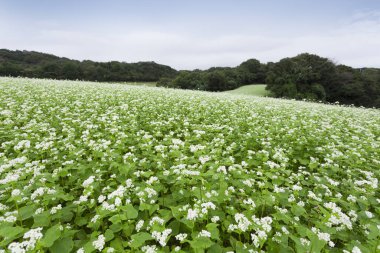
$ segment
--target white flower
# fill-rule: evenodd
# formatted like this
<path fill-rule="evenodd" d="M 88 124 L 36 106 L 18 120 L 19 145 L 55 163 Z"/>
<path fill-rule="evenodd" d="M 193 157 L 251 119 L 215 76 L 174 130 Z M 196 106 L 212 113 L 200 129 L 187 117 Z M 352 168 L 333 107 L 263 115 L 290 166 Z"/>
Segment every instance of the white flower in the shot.
<path fill-rule="evenodd" d="M 198 235 L 198 237 L 206 237 L 210 238 L 211 237 L 211 233 L 210 232 L 206 230 L 202 230 Z"/>
<path fill-rule="evenodd" d="M 289 233 L 289 232 L 286 227 L 282 226 L 281 229 L 284 234 L 288 235 Z"/>
<path fill-rule="evenodd" d="M 218 216 L 213 216 L 211 219 L 211 220 L 213 223 L 217 223 L 220 219 L 220 217 Z"/>
<path fill-rule="evenodd" d="M 42 229 L 41 227 L 37 227 L 39 228 L 32 229 L 25 233 L 23 237 L 23 239 L 29 239 L 20 243 L 18 242 L 12 242 L 12 243 L 8 245 L 8 249 L 9 249 L 11 253 L 23 253 L 33 251 L 36 245 L 37 241 L 43 237 L 43 234 L 41 233 Z"/>
<path fill-rule="evenodd" d="M 259 230 L 258 229 L 257 234 L 258 238 L 260 239 L 264 239 L 264 241 L 267 237 L 267 235 L 265 231 Z"/>
<path fill-rule="evenodd" d="M 196 220 L 198 217 L 198 210 L 196 209 L 192 210 L 194 209 L 188 209 L 187 215 L 187 219 L 190 220 Z"/>
<path fill-rule="evenodd" d="M 19 142 L 14 148 L 16 150 L 20 150 L 24 148 L 24 149 L 28 149 L 30 146 L 30 141 L 28 140 L 23 140 Z"/>
<path fill-rule="evenodd" d="M 327 242 L 331 241 L 330 240 L 330 234 L 321 232 L 318 232 L 317 235 L 319 239 L 319 240 L 323 240 Z"/>
<path fill-rule="evenodd" d="M 96 250 L 97 249 L 99 251 L 101 251 L 104 247 L 105 243 L 105 239 L 104 235 L 99 235 L 97 240 L 93 241 L 92 244 Z"/>
<path fill-rule="evenodd" d="M 295 196 L 292 194 L 291 194 L 288 199 L 288 202 L 294 202 L 295 200 Z"/>
<path fill-rule="evenodd" d="M 43 236 L 42 232 L 41 234 L 42 228 L 43 227 L 37 227 L 39 228 L 32 229 L 25 233 L 23 237 L 25 239 L 30 238 L 30 240 L 32 240 L 36 241 L 42 238 Z"/>
<path fill-rule="evenodd" d="M 303 207 L 305 206 L 305 203 L 303 201 L 299 201 L 297 204 L 298 206 Z"/>
<path fill-rule="evenodd" d="M 120 185 L 116 190 L 109 194 L 108 193 L 108 197 L 107 195 L 108 199 L 112 199 L 113 198 L 118 197 L 122 198 L 126 190 L 126 188 L 124 186 Z"/>
<path fill-rule="evenodd" d="M 160 245 L 164 247 L 165 245 L 166 247 L 166 242 L 167 238 L 170 234 L 172 231 L 172 229 L 165 229 L 165 230 L 161 232 L 153 231 L 152 236 L 157 242 L 159 242 Z"/>
<path fill-rule="evenodd" d="M 50 214 L 54 214 L 58 212 L 57 211 L 62 209 L 62 208 L 61 204 L 57 205 L 56 207 L 52 207 L 51 212 L 50 210 Z"/>
<path fill-rule="evenodd" d="M 249 205 L 252 207 L 253 210 L 256 206 L 254 201 L 250 198 L 249 197 L 246 201 L 244 198 L 243 202 L 244 204 Z"/>
<path fill-rule="evenodd" d="M 45 190 L 45 188 L 41 187 L 38 188 L 32 193 L 31 198 L 33 201 L 36 197 L 41 196 L 44 194 Z"/>
<path fill-rule="evenodd" d="M 181 234 L 177 234 L 175 237 L 178 241 L 182 242 L 183 241 L 186 239 L 188 235 L 185 233 L 180 233 Z"/>
<path fill-rule="evenodd" d="M 4 211 L 8 209 L 9 209 L 9 207 L 1 203 L 0 204 L 0 211 Z"/>
<path fill-rule="evenodd" d="M 373 213 L 372 213 L 369 211 L 365 211 L 366 216 L 369 218 L 373 218 L 374 217 Z"/>
<path fill-rule="evenodd" d="M 209 156 L 202 156 L 198 158 L 200 159 L 198 160 L 202 163 L 200 164 L 204 164 L 211 159 L 210 158 Z"/>
<path fill-rule="evenodd" d="M 139 221 L 136 225 L 136 231 L 139 232 L 143 226 L 144 224 L 144 220 L 139 220 Z"/>
<path fill-rule="evenodd" d="M 165 220 L 162 219 L 156 216 L 154 217 L 153 217 L 149 223 L 150 227 L 151 226 L 155 223 L 157 223 L 161 225 L 163 225 L 165 221 Z"/>
<path fill-rule="evenodd" d="M 100 215 L 95 215 L 91 220 L 91 221 L 89 222 L 94 223 L 100 218 Z"/>
<path fill-rule="evenodd" d="M 77 250 L 77 253 L 84 253 L 84 248 L 81 248 Z"/>
<path fill-rule="evenodd" d="M 132 179 L 127 179 L 125 183 L 126 183 L 126 188 L 130 188 L 134 187 L 134 185 Z"/>
<path fill-rule="evenodd" d="M 83 187 L 86 188 L 92 184 L 94 182 L 95 176 L 91 176 L 85 180 L 84 181 L 82 184 Z"/>
<path fill-rule="evenodd" d="M 20 195 L 21 193 L 22 192 L 18 189 L 16 189 L 12 190 L 12 194 L 11 192 L 12 197 L 15 197 Z"/>
<path fill-rule="evenodd" d="M 347 198 L 348 201 L 352 202 L 356 202 L 357 200 L 355 196 L 349 195 Z"/>
<path fill-rule="evenodd" d="M 157 252 L 157 246 L 155 245 L 147 245 L 145 246 L 144 246 L 140 249 L 145 253 L 153 253 Z"/>
<path fill-rule="evenodd" d="M 354 246 L 352 250 L 352 253 L 360 253 L 363 251 L 359 250 L 361 249 L 356 246 Z"/>
<path fill-rule="evenodd" d="M 259 241 L 259 239 L 257 235 L 252 233 L 251 232 L 251 237 L 252 241 L 256 248 L 260 246 Z"/>
<path fill-rule="evenodd" d="M 221 166 L 217 169 L 217 172 L 221 173 L 220 172 L 226 175 L 227 175 L 227 171 L 225 166 Z"/>
<path fill-rule="evenodd" d="M 247 219 L 245 215 L 240 213 L 236 213 L 234 217 L 236 222 L 238 223 L 237 225 L 240 230 L 244 232 L 248 230 L 248 228 L 251 224 L 251 222 Z"/>
<path fill-rule="evenodd" d="M 309 246 L 310 245 L 310 241 L 308 239 L 304 238 L 300 238 L 301 244 L 304 246 Z"/>
<path fill-rule="evenodd" d="M 120 206 L 122 203 L 121 199 L 118 197 L 116 197 L 115 200 L 115 206 Z"/>
<path fill-rule="evenodd" d="M 106 199 L 106 196 L 102 195 L 101 194 L 98 198 L 98 202 L 101 203 Z"/>

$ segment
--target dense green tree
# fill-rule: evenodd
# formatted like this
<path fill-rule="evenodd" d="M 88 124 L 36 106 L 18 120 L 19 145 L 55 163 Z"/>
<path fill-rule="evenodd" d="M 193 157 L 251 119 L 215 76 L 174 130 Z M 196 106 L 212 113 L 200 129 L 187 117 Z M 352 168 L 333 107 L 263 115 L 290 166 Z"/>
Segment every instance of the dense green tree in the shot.
<path fill-rule="evenodd" d="M 112 61 L 113 62 L 100 63 L 89 61 L 79 61 L 62 58 L 52 55 L 42 53 L 26 51 L 12 51 L 4 49 L 0 49 L 0 75 L 7 76 L 18 76 L 46 78 L 67 79 L 73 80 L 77 79 L 95 81 L 157 81 L 162 77 L 175 77 L 178 72 L 168 66 L 162 65 L 152 62 L 148 62 L 128 63 Z"/>
<path fill-rule="evenodd" d="M 3 62 L 0 66 L 0 75 L 9 76 L 18 76 L 22 75 L 23 71 L 23 68 L 22 68 L 18 65 L 14 63 L 10 62 Z"/>
<path fill-rule="evenodd" d="M 215 67 L 205 70 L 177 71 L 168 66 L 158 64 L 154 62 L 147 62 L 129 63 L 113 61 L 109 62 L 78 61 L 59 57 L 53 55 L 27 51 L 12 51 L 0 48 L 0 76 L 17 76 L 60 79 L 119 82 L 130 81 L 158 81 L 157 86 L 187 89 L 217 91 L 231 90 L 246 84 L 266 83 L 271 96 L 300 99 L 306 99 L 331 102 L 338 101 L 343 104 L 353 104 L 358 106 L 375 107 L 380 107 L 380 69 L 372 68 L 355 69 L 344 65 L 336 65 L 328 59 L 312 54 L 304 53 L 291 58 L 285 58 L 276 63 L 270 62 L 264 65 L 254 58 L 245 61 L 235 68 L 223 67 Z"/>
<path fill-rule="evenodd" d="M 227 90 L 228 85 L 227 84 L 227 79 L 223 71 L 219 70 L 206 74 L 206 84 L 207 90 L 212 91 L 220 91 Z"/>
<path fill-rule="evenodd" d="M 338 101 L 344 104 L 352 104 L 360 106 L 378 106 L 377 102 L 380 95 L 380 83 L 378 77 L 379 73 L 379 69 L 356 69 L 342 65 L 337 66 L 327 58 L 323 58 L 316 55 L 308 54 L 302 54 L 295 57 L 282 59 L 277 63 L 268 64 L 267 81 L 267 89 L 276 97 L 284 97 L 300 99 L 322 100 L 323 101 L 334 102 Z"/>
<path fill-rule="evenodd" d="M 241 84 L 246 85 L 246 84 L 263 83 L 265 82 L 266 74 L 266 72 L 265 65 L 261 64 L 258 60 L 254 59 L 250 59 L 240 64 L 237 68 L 238 74 L 239 72 L 240 80 Z"/>
<path fill-rule="evenodd" d="M 184 89 L 188 89 L 205 90 L 205 81 L 201 72 L 197 71 L 192 72 L 188 71 L 181 71 L 173 81 L 170 87 L 174 87 Z"/>

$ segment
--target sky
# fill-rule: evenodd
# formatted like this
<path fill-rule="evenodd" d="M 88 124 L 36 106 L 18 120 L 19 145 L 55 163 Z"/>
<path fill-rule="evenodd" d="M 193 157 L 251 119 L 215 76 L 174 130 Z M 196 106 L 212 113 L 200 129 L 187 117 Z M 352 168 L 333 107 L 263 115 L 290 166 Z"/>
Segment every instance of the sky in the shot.
<path fill-rule="evenodd" d="M 176 69 L 206 69 L 213 66 L 236 66 L 248 59 L 255 58 L 264 63 L 277 61 L 285 57 L 292 57 L 305 52 L 316 54 L 329 58 L 337 64 L 344 64 L 355 67 L 380 67 L 380 0 L 209 0 L 102 0 L 7 0 L 0 0 L 0 48 L 15 50 L 32 50 L 78 60 L 109 61 L 113 60 L 126 62 L 153 61 L 170 66 Z"/>

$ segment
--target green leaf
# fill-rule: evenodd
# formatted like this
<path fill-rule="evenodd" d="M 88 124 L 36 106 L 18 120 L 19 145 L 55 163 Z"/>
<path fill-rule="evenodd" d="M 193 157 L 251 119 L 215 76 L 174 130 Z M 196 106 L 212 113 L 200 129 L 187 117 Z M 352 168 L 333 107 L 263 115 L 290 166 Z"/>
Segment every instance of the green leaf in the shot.
<path fill-rule="evenodd" d="M 122 208 L 126 213 L 127 218 L 130 219 L 136 219 L 138 216 L 138 211 L 130 204 L 127 205 Z"/>
<path fill-rule="evenodd" d="M 122 216 L 119 214 L 117 214 L 115 215 L 110 218 L 109 217 L 109 221 L 110 221 L 114 224 L 116 224 L 121 223 L 122 219 Z"/>
<path fill-rule="evenodd" d="M 172 229 L 172 234 L 178 234 L 180 230 L 181 223 L 179 221 L 175 220 L 173 220 L 167 227 Z"/>
<path fill-rule="evenodd" d="M 108 229 L 107 229 L 104 235 L 105 235 L 105 239 L 106 241 L 107 242 L 113 239 L 114 238 L 114 234 L 112 230 Z"/>
<path fill-rule="evenodd" d="M 123 226 L 120 224 L 113 224 L 110 226 L 109 227 L 114 233 L 118 232 L 123 229 Z"/>
<path fill-rule="evenodd" d="M 73 214 L 69 209 L 70 208 L 63 208 L 60 213 L 61 213 L 61 220 L 67 222 L 71 221 L 74 215 Z"/>
<path fill-rule="evenodd" d="M 326 244 L 326 242 L 318 239 L 319 238 L 315 235 L 314 235 L 310 237 L 309 236 L 311 243 L 312 253 L 317 253 L 321 252 L 321 251 Z"/>
<path fill-rule="evenodd" d="M 210 223 L 206 225 L 207 230 L 211 233 L 211 238 L 214 239 L 219 239 L 219 233 L 218 224 L 212 223 Z"/>
<path fill-rule="evenodd" d="M 92 241 L 87 242 L 84 246 L 83 245 L 84 251 L 86 253 L 90 253 L 94 251 L 95 251 L 95 249 L 92 243 Z"/>
<path fill-rule="evenodd" d="M 21 220 L 25 220 L 33 216 L 35 211 L 35 206 L 33 205 L 27 205 L 29 206 L 25 206 L 19 209 L 18 213 L 19 217 Z"/>
<path fill-rule="evenodd" d="M 209 238 L 203 237 L 198 237 L 193 240 L 194 241 L 189 241 L 190 244 L 193 249 L 206 249 L 210 247 L 210 246 L 214 244 Z"/>
<path fill-rule="evenodd" d="M 297 205 L 293 205 L 291 208 L 292 213 L 297 216 L 299 216 L 307 212 L 306 211 L 304 208 Z"/>
<path fill-rule="evenodd" d="M 218 253 L 223 252 L 223 248 L 218 244 L 215 244 L 211 246 L 207 251 L 207 253 Z"/>
<path fill-rule="evenodd" d="M 242 242 L 238 241 L 236 243 L 236 251 L 234 252 L 239 253 L 249 253 L 248 249 L 244 246 Z"/>
<path fill-rule="evenodd" d="M 62 226 L 58 224 L 48 229 L 45 234 L 41 241 L 41 244 L 46 247 L 51 247 L 56 240 L 60 237 L 61 233 L 60 226 Z"/>
<path fill-rule="evenodd" d="M 118 237 L 115 238 L 115 239 L 110 242 L 110 246 L 114 248 L 116 250 L 122 252 L 124 251 L 124 246 L 123 248 L 122 240 Z"/>
<path fill-rule="evenodd" d="M 59 239 L 55 241 L 53 245 L 49 248 L 51 252 L 52 253 L 68 253 L 72 251 L 74 244 L 72 238 L 70 238 L 66 237 L 66 238 Z"/>
<path fill-rule="evenodd" d="M 34 215 L 34 222 L 33 227 L 46 227 L 50 225 L 49 214 L 46 212 L 36 215 Z"/>
<path fill-rule="evenodd" d="M 372 224 L 370 224 L 369 229 L 368 227 L 369 233 L 367 236 L 368 239 L 372 239 L 371 240 L 376 238 L 380 236 L 379 229 L 377 226 L 378 225 Z"/>
<path fill-rule="evenodd" d="M 143 244 L 144 246 L 145 241 L 153 239 L 149 233 L 144 232 L 140 232 L 140 233 L 135 234 L 131 236 L 132 242 L 130 244 L 131 247 L 135 249 L 141 247 Z"/>
<path fill-rule="evenodd" d="M 174 217 L 178 220 L 180 220 L 182 216 L 180 210 L 179 212 L 180 207 L 171 207 L 173 217 Z"/>
<path fill-rule="evenodd" d="M 1 227 L 0 230 L 0 237 L 2 237 L 8 240 L 8 239 L 11 240 L 18 238 L 24 231 L 24 228 L 20 227 L 13 227 L 7 226 L 5 227 Z"/>

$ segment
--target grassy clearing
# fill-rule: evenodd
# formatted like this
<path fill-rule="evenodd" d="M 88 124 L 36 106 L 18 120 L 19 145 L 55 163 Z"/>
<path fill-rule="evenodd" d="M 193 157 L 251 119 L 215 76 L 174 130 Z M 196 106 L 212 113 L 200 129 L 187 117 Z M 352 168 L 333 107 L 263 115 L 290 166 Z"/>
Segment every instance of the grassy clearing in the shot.
<path fill-rule="evenodd" d="M 108 82 L 106 83 L 114 84 L 116 83 L 128 85 L 138 86 L 145 87 L 156 87 L 157 82 Z"/>
<path fill-rule="evenodd" d="M 266 96 L 270 93 L 266 90 L 265 89 L 266 85 L 264 84 L 251 84 L 253 85 L 248 85 L 242 86 L 234 90 L 226 91 L 226 93 L 242 95 L 247 95 L 258 96 L 263 97 L 261 96 Z"/>

